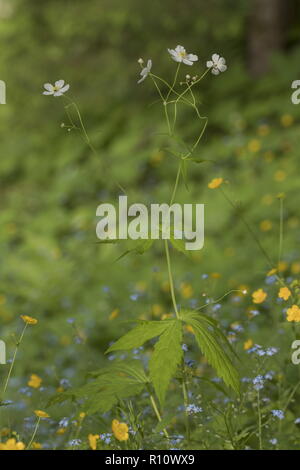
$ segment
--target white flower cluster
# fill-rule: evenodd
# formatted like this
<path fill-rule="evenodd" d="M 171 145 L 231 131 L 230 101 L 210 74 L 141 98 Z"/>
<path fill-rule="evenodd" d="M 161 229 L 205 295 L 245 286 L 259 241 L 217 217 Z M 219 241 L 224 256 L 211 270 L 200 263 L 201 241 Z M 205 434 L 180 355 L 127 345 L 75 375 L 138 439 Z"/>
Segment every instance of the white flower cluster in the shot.
<path fill-rule="evenodd" d="M 192 66 L 194 62 L 198 61 L 198 56 L 194 54 L 187 53 L 185 48 L 181 45 L 177 45 L 175 49 L 168 49 L 168 51 L 174 61 L 187 65 Z M 225 59 L 218 54 L 214 53 L 212 56 L 211 60 L 207 61 L 206 64 L 207 68 L 211 69 L 212 74 L 216 75 L 227 70 Z M 153 60 L 149 59 L 146 67 L 144 67 L 140 73 L 141 77 L 138 81 L 138 84 L 145 80 L 151 71 L 152 65 L 152 61 Z M 137 62 L 143 67 L 144 62 L 141 57 Z"/>

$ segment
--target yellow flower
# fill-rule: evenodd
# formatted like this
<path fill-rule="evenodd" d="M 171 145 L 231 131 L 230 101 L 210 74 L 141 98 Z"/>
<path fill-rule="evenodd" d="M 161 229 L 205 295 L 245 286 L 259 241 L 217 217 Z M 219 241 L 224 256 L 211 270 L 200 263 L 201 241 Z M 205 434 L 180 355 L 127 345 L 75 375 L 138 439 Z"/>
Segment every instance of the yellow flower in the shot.
<path fill-rule="evenodd" d="M 120 441 L 124 441 L 128 440 L 129 436 L 128 429 L 129 431 L 129 429 L 126 423 L 122 423 L 115 419 L 112 422 L 112 430 L 114 435 L 116 439 Z"/>
<path fill-rule="evenodd" d="M 286 172 L 282 170 L 279 170 L 275 172 L 274 176 L 274 180 L 280 182 L 285 180 L 287 175 L 286 176 Z"/>
<path fill-rule="evenodd" d="M 294 120 L 293 116 L 292 116 L 288 114 L 284 114 L 283 116 L 282 114 L 280 121 L 281 119 L 281 123 L 283 127 L 288 127 L 292 125 L 294 121 Z"/>
<path fill-rule="evenodd" d="M 97 440 L 99 439 L 99 435 L 97 435 L 89 434 L 88 437 L 89 444 L 91 449 L 94 450 L 96 450 L 97 446 Z"/>
<path fill-rule="evenodd" d="M 289 288 L 287 287 L 283 287 L 279 289 L 278 297 L 283 299 L 285 300 L 289 300 L 287 299 L 291 296 L 291 292 Z"/>
<path fill-rule="evenodd" d="M 250 349 L 253 345 L 254 344 L 252 339 L 249 339 L 245 341 L 243 346 L 244 350 L 246 350 Z"/>
<path fill-rule="evenodd" d="M 186 283 L 182 283 L 180 287 L 182 295 L 185 299 L 191 298 L 194 292 L 192 286 L 190 284 Z"/>
<path fill-rule="evenodd" d="M 152 307 L 152 312 L 153 316 L 158 317 L 162 315 L 163 311 L 163 307 L 159 304 L 154 304 Z"/>
<path fill-rule="evenodd" d="M 56 432 L 57 435 L 62 435 L 68 430 L 65 428 L 59 428 Z"/>
<path fill-rule="evenodd" d="M 291 268 L 291 272 L 294 274 L 299 274 L 300 272 L 300 263 L 298 262 L 294 262 L 293 264 L 292 262 Z"/>
<path fill-rule="evenodd" d="M 20 316 L 23 321 L 27 324 L 32 325 L 34 325 L 38 323 L 38 320 L 32 317 L 26 315 L 22 315 Z"/>
<path fill-rule="evenodd" d="M 257 139 L 252 139 L 248 144 L 248 149 L 249 151 L 254 153 L 258 152 L 261 148 L 261 144 L 259 140 Z"/>
<path fill-rule="evenodd" d="M 41 410 L 35 410 L 34 412 L 37 417 L 42 418 L 49 418 L 50 416 L 45 412 Z"/>
<path fill-rule="evenodd" d="M 20 442 L 17 442 L 15 438 L 10 438 L 4 443 L 0 444 L 0 450 L 24 450 L 25 448 L 25 447 L 24 443 Z"/>
<path fill-rule="evenodd" d="M 260 226 L 260 230 L 264 232 L 269 231 L 272 229 L 272 222 L 269 220 L 263 220 L 262 222 L 261 220 Z"/>
<path fill-rule="evenodd" d="M 215 178 L 211 180 L 212 181 L 208 184 L 208 188 L 213 189 L 218 188 L 223 182 L 223 178 L 219 177 L 220 178 Z"/>
<path fill-rule="evenodd" d="M 39 443 L 35 442 L 33 442 L 31 446 L 32 449 L 36 450 L 40 450 L 42 447 L 43 446 Z"/>
<path fill-rule="evenodd" d="M 111 312 L 111 313 L 109 317 L 109 320 L 112 320 L 118 317 L 119 315 L 119 309 L 117 308 L 115 309 Z"/>
<path fill-rule="evenodd" d="M 287 310 L 287 320 L 290 322 L 294 321 L 295 322 L 300 322 L 300 309 L 297 305 L 293 305 L 292 307 Z"/>
<path fill-rule="evenodd" d="M 190 325 L 186 325 L 186 327 L 185 327 L 187 332 L 194 334 L 194 330 L 192 326 Z"/>
<path fill-rule="evenodd" d="M 267 293 L 261 289 L 256 290 L 258 291 L 253 292 L 252 296 L 253 300 L 253 303 L 258 304 L 264 302 L 267 296 Z"/>
<path fill-rule="evenodd" d="M 270 276 L 272 276 L 277 273 L 277 269 L 275 268 L 271 269 L 267 274 L 268 278 Z"/>
<path fill-rule="evenodd" d="M 279 272 L 283 272 L 287 270 L 288 268 L 288 263 L 284 261 L 280 261 L 282 262 L 278 263 L 278 270 Z"/>
<path fill-rule="evenodd" d="M 38 375 L 34 374 L 32 374 L 27 384 L 29 387 L 36 388 L 40 388 L 42 381 L 42 380 Z"/>

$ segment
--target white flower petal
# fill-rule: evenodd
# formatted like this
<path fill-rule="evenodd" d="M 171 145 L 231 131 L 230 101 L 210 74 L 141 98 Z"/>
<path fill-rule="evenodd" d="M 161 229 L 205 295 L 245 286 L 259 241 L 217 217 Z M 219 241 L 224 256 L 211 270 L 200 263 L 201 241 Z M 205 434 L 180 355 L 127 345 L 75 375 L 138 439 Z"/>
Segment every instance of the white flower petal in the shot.
<path fill-rule="evenodd" d="M 206 64 L 207 68 L 210 68 L 214 65 L 212 61 L 210 60 L 209 62 L 208 60 Z"/>
<path fill-rule="evenodd" d="M 64 95 L 63 94 L 60 90 L 55 92 L 54 92 L 53 96 L 56 97 Z"/>
<path fill-rule="evenodd" d="M 59 80 L 55 82 L 55 87 L 60 88 L 62 88 L 64 85 L 65 81 L 63 80 Z"/>
<path fill-rule="evenodd" d="M 220 56 L 219 55 L 219 54 L 214 53 L 212 56 L 213 63 L 214 62 L 218 62 Z"/>
<path fill-rule="evenodd" d="M 193 62 L 189 60 L 187 59 L 189 58 L 183 58 L 182 61 L 183 63 L 190 66 L 193 65 Z"/>
<path fill-rule="evenodd" d="M 188 60 L 193 61 L 198 61 L 198 56 L 194 54 L 188 54 L 187 57 Z"/>
<path fill-rule="evenodd" d="M 186 52 L 184 47 L 180 45 L 177 45 L 175 49 L 176 52 L 179 53 L 184 53 Z"/>
<path fill-rule="evenodd" d="M 218 62 L 220 66 L 220 64 L 225 64 L 225 58 L 221 57 L 220 57 Z"/>
<path fill-rule="evenodd" d="M 137 83 L 139 84 L 144 81 L 147 76 L 148 75 L 143 75 L 141 79 L 140 80 L 139 79 Z"/>
<path fill-rule="evenodd" d="M 61 93 L 64 93 L 69 90 L 70 86 L 68 83 L 67 85 L 66 85 L 59 90 Z"/>
<path fill-rule="evenodd" d="M 53 89 L 53 85 L 49 83 L 45 83 L 44 86 L 45 89 L 49 91 L 52 91 Z"/>
<path fill-rule="evenodd" d="M 227 66 L 224 64 L 220 64 L 218 67 L 218 68 L 220 71 L 221 72 L 225 72 L 227 70 Z"/>
<path fill-rule="evenodd" d="M 211 74 L 218 75 L 220 73 L 218 69 L 216 68 L 212 68 L 211 72 L 213 73 Z"/>
<path fill-rule="evenodd" d="M 150 71 L 152 67 L 152 61 L 150 58 L 147 63 L 147 68 L 149 72 L 150 72 Z"/>
<path fill-rule="evenodd" d="M 43 95 L 53 95 L 54 93 L 54 91 L 45 91 L 44 90 Z"/>

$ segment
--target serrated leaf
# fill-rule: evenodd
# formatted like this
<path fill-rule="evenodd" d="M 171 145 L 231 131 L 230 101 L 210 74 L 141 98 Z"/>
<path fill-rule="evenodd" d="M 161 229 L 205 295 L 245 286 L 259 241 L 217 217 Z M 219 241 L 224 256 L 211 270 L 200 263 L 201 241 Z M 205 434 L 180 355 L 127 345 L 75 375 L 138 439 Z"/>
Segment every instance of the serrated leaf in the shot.
<path fill-rule="evenodd" d="M 145 373 L 142 365 L 139 361 L 135 360 L 130 360 L 125 362 L 123 361 L 114 362 L 108 367 L 103 368 L 99 370 L 93 371 L 88 374 L 91 377 L 96 378 L 102 376 L 106 374 L 111 374 L 115 373 L 135 379 L 139 383 L 147 383 L 149 380 Z"/>
<path fill-rule="evenodd" d="M 156 321 L 144 322 L 136 327 L 132 330 L 127 333 L 114 343 L 106 352 L 106 353 L 118 350 L 125 350 L 137 348 L 143 345 L 147 341 L 163 333 L 163 332 L 168 326 L 172 321 L 166 320 L 162 321 Z"/>
<path fill-rule="evenodd" d="M 167 389 L 170 381 L 183 357 L 183 353 L 181 345 L 182 341 L 182 323 L 178 320 L 174 320 L 162 334 L 156 344 L 149 364 L 150 378 L 153 384 L 155 391 L 160 402 L 163 405 Z"/>
<path fill-rule="evenodd" d="M 196 317 L 193 314 L 184 316 L 184 321 L 188 322 L 192 327 L 197 343 L 208 361 L 216 370 L 217 374 L 223 379 L 226 385 L 232 387 L 235 392 L 239 393 L 240 384 L 238 372 L 232 363 L 225 349 L 226 345 L 221 346 L 220 335 L 214 321 L 203 315 Z"/>
<path fill-rule="evenodd" d="M 79 400 L 83 401 L 82 407 L 88 414 L 92 414 L 96 412 L 107 412 L 120 400 L 140 393 L 144 389 L 145 384 L 137 381 L 136 379 L 118 375 L 117 377 L 115 372 L 98 377 L 97 379 L 86 384 L 81 387 L 58 394 L 50 399 L 47 406 L 62 403 L 68 400 L 74 401 Z"/>

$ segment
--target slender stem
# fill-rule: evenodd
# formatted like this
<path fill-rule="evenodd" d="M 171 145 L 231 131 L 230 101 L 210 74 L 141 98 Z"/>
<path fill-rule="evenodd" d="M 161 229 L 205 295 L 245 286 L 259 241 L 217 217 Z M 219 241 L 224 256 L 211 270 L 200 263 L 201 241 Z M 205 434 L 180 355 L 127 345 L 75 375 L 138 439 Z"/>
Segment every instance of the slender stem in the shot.
<path fill-rule="evenodd" d="M 170 207 L 173 204 L 176 194 L 180 177 L 181 167 L 182 163 L 180 163 L 177 171 L 175 183 L 172 195 L 170 203 Z"/>
<path fill-rule="evenodd" d="M 281 260 L 283 244 L 283 197 L 281 197 L 280 200 L 280 219 L 279 238 L 279 244 L 278 261 L 278 267 L 279 265 Z"/>
<path fill-rule="evenodd" d="M 3 389 L 2 394 L 0 401 L 0 404 L 4 399 L 4 398 L 8 385 L 13 369 L 15 362 L 17 354 L 19 348 L 25 333 L 25 331 L 27 327 L 27 323 L 25 323 L 25 325 L 19 339 L 16 344 L 16 347 L 14 352 L 13 357 L 8 373 L 7 377 L 5 381 Z"/>
<path fill-rule="evenodd" d="M 257 394 L 257 398 L 258 416 L 258 424 L 259 442 L 259 449 L 262 450 L 262 423 L 261 416 L 260 399 L 260 394 L 258 389 Z"/>
<path fill-rule="evenodd" d="M 30 441 L 28 445 L 27 444 L 27 449 L 31 449 L 30 448 L 33 442 L 37 432 L 41 418 L 39 416 L 36 424 Z"/>
<path fill-rule="evenodd" d="M 190 439 L 190 429 L 189 416 L 187 408 L 189 402 L 188 399 L 188 392 L 187 385 L 185 377 L 185 371 L 184 364 L 182 364 L 183 379 L 182 384 L 183 395 L 184 399 L 185 414 L 185 418 L 187 437 L 188 442 Z"/>
<path fill-rule="evenodd" d="M 179 315 L 177 307 L 176 302 L 174 287 L 172 273 L 171 267 L 169 250 L 168 241 L 167 239 L 164 240 L 166 256 L 167 260 L 168 272 L 169 280 L 171 295 L 172 300 L 174 309 L 176 314 L 177 319 L 179 319 Z"/>
<path fill-rule="evenodd" d="M 162 419 L 157 406 L 154 398 L 152 394 L 150 394 L 150 400 L 151 404 L 159 422 L 163 421 L 162 420 Z M 169 439 L 169 436 L 167 430 L 164 428 L 163 430 L 165 437 Z"/>

